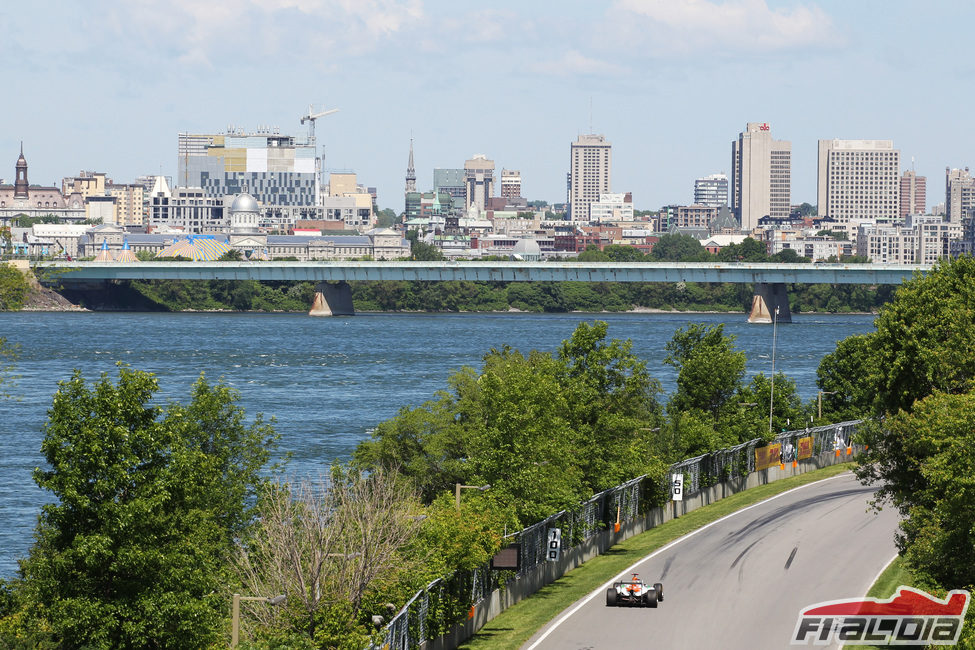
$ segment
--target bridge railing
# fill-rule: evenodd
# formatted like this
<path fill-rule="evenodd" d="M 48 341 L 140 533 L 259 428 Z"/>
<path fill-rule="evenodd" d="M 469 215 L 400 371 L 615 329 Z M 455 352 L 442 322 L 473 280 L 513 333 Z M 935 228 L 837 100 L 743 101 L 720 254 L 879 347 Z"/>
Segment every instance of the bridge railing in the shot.
<path fill-rule="evenodd" d="M 617 522 L 623 525 L 634 522 L 670 496 L 670 474 L 684 474 L 685 494 L 689 496 L 727 480 L 742 478 L 755 471 L 755 449 L 768 444 L 781 444 L 783 462 L 792 462 L 799 451 L 799 439 L 813 437 L 812 458 L 847 447 L 860 419 L 819 427 L 783 432 L 770 443 L 757 439 L 672 464 L 662 483 L 644 475 L 594 495 L 575 509 L 560 511 L 508 537 L 509 541 L 521 545 L 521 565 L 517 572 L 492 571 L 487 565 L 472 571 L 460 571 L 432 582 L 418 592 L 397 614 L 379 635 L 379 640 L 369 647 L 393 650 L 408 650 L 439 637 L 463 620 L 463 614 L 487 597 L 507 579 L 527 577 L 548 562 L 548 529 L 557 527 L 562 531 L 560 551 L 565 553 L 591 540 Z M 785 450 L 791 450 L 791 458 Z"/>

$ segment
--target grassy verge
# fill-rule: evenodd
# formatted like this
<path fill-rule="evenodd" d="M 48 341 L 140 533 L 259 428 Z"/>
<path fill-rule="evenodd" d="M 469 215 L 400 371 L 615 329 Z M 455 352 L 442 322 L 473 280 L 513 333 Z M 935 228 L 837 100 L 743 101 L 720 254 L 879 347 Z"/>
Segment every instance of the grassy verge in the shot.
<path fill-rule="evenodd" d="M 691 512 L 629 539 L 613 547 L 606 553 L 590 560 L 528 598 L 501 613 L 461 647 L 478 650 L 519 649 L 532 635 L 566 608 L 647 554 L 690 532 L 742 508 L 799 486 L 830 477 L 850 470 L 852 462 L 828 467 L 746 490 Z"/>
<path fill-rule="evenodd" d="M 888 598 L 892 596 L 897 588 L 902 585 L 909 586 L 913 586 L 913 578 L 910 572 L 904 565 L 903 558 L 898 556 L 883 572 L 869 590 L 866 596 L 878 598 Z"/>

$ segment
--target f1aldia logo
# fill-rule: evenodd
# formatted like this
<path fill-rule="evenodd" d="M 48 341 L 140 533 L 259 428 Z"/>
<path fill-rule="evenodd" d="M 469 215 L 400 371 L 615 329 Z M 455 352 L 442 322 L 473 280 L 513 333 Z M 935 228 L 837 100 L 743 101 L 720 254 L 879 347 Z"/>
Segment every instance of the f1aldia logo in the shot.
<path fill-rule="evenodd" d="M 829 601 L 815 604 L 800 611 L 796 627 L 791 640 L 792 645 L 826 645 L 836 642 L 852 645 L 953 645 L 958 642 L 970 596 L 969 591 L 953 590 L 942 600 L 910 587 L 900 586 L 896 595 L 888 599 L 865 598 Z"/>

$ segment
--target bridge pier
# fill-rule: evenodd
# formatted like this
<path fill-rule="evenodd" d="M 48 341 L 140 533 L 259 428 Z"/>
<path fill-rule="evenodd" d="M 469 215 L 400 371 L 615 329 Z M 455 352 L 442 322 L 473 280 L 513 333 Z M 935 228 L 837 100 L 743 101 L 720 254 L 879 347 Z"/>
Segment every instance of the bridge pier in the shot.
<path fill-rule="evenodd" d="M 341 281 L 336 283 L 321 282 L 316 285 L 314 299 L 308 316 L 350 316 L 355 314 L 354 309 L 351 288 L 347 282 Z"/>
<path fill-rule="evenodd" d="M 772 323 L 775 310 L 778 307 L 779 313 L 775 320 L 782 323 L 791 323 L 791 313 L 785 283 L 770 283 L 760 282 L 754 284 L 754 293 L 751 311 L 748 318 L 748 323 Z"/>

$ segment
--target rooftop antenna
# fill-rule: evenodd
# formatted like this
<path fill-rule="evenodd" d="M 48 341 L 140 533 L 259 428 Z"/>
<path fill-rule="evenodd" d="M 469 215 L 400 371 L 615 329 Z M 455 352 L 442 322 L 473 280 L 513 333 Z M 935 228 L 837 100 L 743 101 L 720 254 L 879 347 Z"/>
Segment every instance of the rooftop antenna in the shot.
<path fill-rule="evenodd" d="M 589 117 L 590 117 L 589 121 L 590 131 L 590 135 L 594 134 L 593 125 L 593 121 L 592 114 L 593 116 L 592 105 L 592 96 L 590 96 L 590 109 L 589 113 L 590 113 Z"/>

